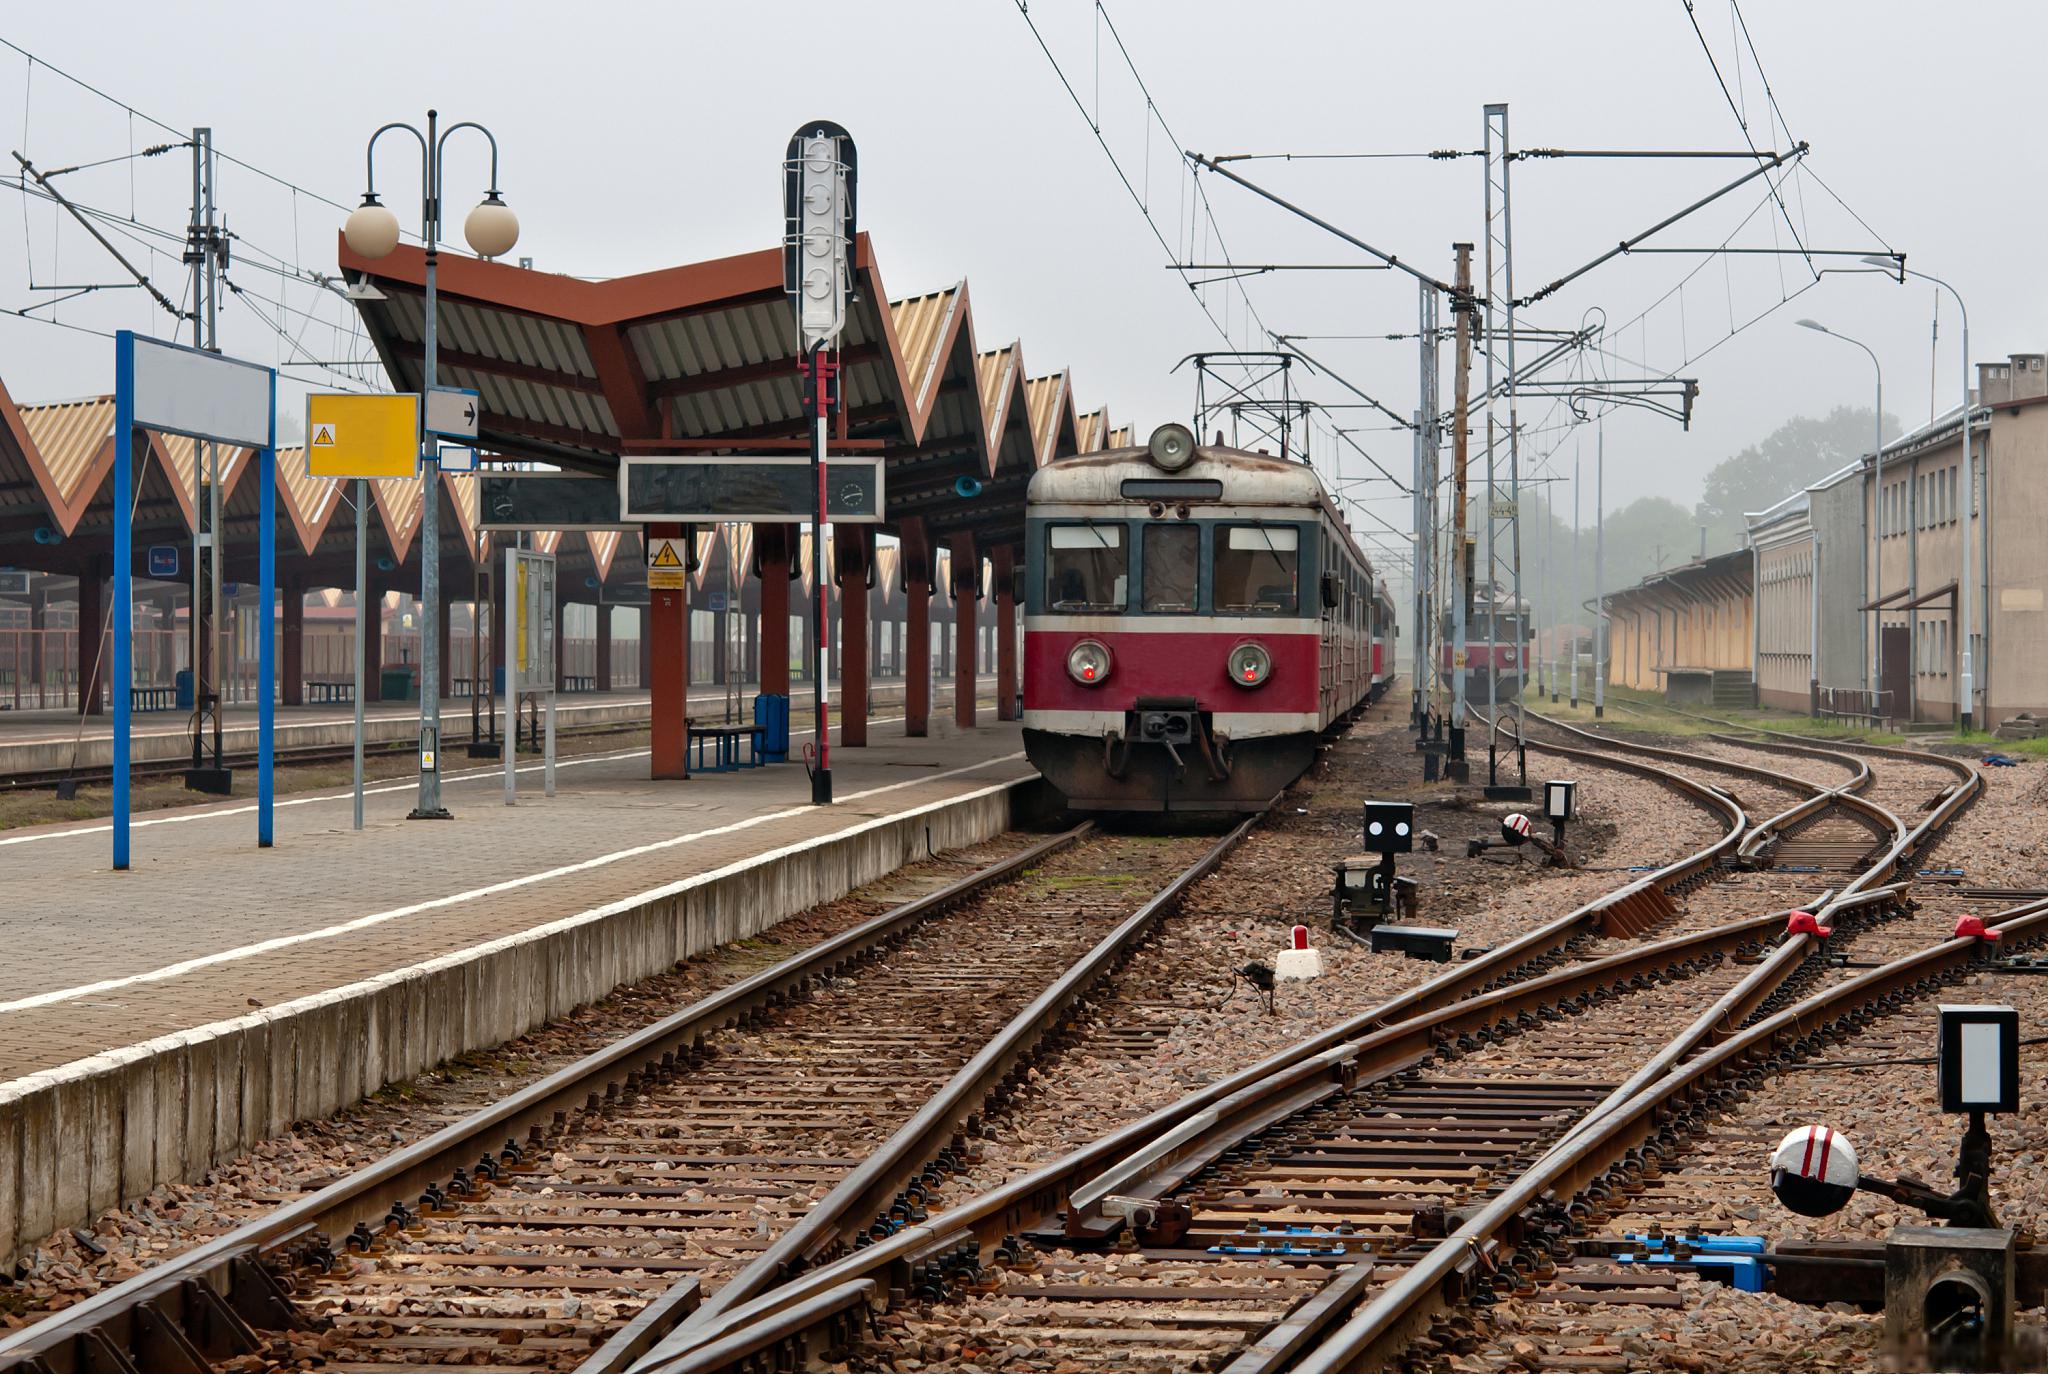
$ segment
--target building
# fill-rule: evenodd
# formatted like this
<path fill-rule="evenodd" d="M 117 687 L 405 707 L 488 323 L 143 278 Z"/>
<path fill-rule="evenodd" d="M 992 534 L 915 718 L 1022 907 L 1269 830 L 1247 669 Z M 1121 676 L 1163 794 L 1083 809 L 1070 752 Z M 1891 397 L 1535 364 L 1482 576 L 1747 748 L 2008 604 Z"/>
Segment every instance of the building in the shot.
<path fill-rule="evenodd" d="M 1705 558 L 1653 574 L 1635 585 L 1607 595 L 1602 601 L 1609 618 L 1609 682 L 1619 686 L 1664 693 L 1668 700 L 1729 706 L 1750 705 L 1753 699 L 1752 554 L 1746 549 Z"/>
<path fill-rule="evenodd" d="M 1954 721 L 1961 707 L 1965 639 L 1963 582 L 1971 581 L 1969 638 L 1975 723 L 1991 727 L 2021 711 L 2048 715 L 2048 549 L 2038 535 L 2048 517 L 2048 356 L 2030 352 L 1978 367 L 1979 385 L 1968 412 L 1978 480 L 1966 476 L 1960 406 L 1884 447 L 1880 464 L 1872 454 L 1748 521 L 1758 600 L 1755 652 L 1760 700 L 1775 706 L 1926 722 Z M 1967 521 L 1972 569 L 1960 566 Z"/>

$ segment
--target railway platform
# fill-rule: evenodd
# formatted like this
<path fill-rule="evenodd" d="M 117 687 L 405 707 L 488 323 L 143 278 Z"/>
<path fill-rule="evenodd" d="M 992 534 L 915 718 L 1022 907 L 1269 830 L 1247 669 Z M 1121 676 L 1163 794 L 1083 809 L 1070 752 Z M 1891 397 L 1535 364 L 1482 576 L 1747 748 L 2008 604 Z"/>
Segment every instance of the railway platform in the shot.
<path fill-rule="evenodd" d="M 67 771 L 104 772 L 112 761 L 112 726 L 110 716 L 81 716 L 73 709 L 0 711 L 0 780 Z M 284 758 L 297 751 L 344 748 L 353 740 L 353 706 L 346 703 L 277 707 L 275 747 Z M 563 730 L 644 723 L 650 718 L 650 695 L 643 689 L 608 692 L 562 693 L 557 700 L 557 727 Z M 190 759 L 190 733 L 186 712 L 137 714 L 131 737 L 132 760 L 137 767 L 173 764 Z M 365 703 L 365 746 L 411 741 L 417 736 L 419 712 L 417 700 Z M 223 714 L 223 750 L 230 755 L 253 755 L 257 742 L 257 711 L 253 705 L 229 707 Z M 443 700 L 441 720 L 450 749 L 461 751 L 472 737 L 471 703 L 464 697 Z M 901 679 L 879 679 L 869 687 L 870 706 L 882 715 L 899 714 L 904 692 Z M 688 696 L 692 719 L 722 711 L 728 696 L 724 687 L 696 686 Z M 951 678 L 934 683 L 935 704 L 951 704 Z M 757 686 L 744 683 L 738 692 L 742 710 L 748 709 Z M 978 680 L 984 700 L 993 689 L 995 676 L 986 673 Z M 808 686 L 798 683 L 795 708 L 806 709 Z"/>
<path fill-rule="evenodd" d="M 410 822 L 411 780 L 367 788 L 365 829 L 352 831 L 348 788 L 280 797 L 275 848 L 254 847 L 244 802 L 168 809 L 136 818 L 132 871 L 109 871 L 104 820 L 0 833 L 0 933 L 9 951 L 0 984 L 0 1252 L 166 1182 L 199 1175 L 216 1159 L 469 1049 L 499 1043 L 585 1002 L 883 875 L 915 855 L 981 841 L 1009 826 L 1016 790 L 1034 780 L 1014 721 L 961 730 L 935 717 L 930 738 L 903 739 L 881 713 L 869 747 L 833 750 L 837 806 L 811 807 L 806 771 L 794 764 L 650 783 L 644 746 L 561 759 L 554 798 L 543 798 L 538 763 L 522 763 L 518 806 L 503 805 L 501 771 L 480 765 L 443 774 L 452 822 Z"/>

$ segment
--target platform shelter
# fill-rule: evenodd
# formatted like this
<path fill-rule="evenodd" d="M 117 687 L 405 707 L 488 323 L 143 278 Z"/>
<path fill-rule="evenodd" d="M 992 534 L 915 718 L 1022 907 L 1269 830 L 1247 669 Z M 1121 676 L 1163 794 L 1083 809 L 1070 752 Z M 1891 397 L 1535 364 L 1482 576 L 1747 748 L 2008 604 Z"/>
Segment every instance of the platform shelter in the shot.
<path fill-rule="evenodd" d="M 482 399 L 479 445 L 490 454 L 614 480 L 623 455 L 808 453 L 795 320 L 783 294 L 780 248 L 595 282 L 447 254 L 439 265 L 437 377 L 423 376 L 424 254 L 410 245 L 371 261 L 338 242 L 339 263 L 349 282 L 368 285 L 357 305 L 395 389 L 473 387 Z M 884 532 L 894 537 L 902 597 L 907 735 L 928 733 L 933 599 L 950 606 L 958 725 L 973 726 L 978 607 L 985 590 L 994 620 L 998 717 L 1016 715 L 1020 679 L 1016 574 L 1022 563 L 1023 492 L 1033 470 L 1054 458 L 1105 446 L 1113 437 L 1106 412 L 1079 415 L 1066 371 L 1030 376 L 1020 342 L 984 350 L 977 339 L 967 283 L 891 301 L 866 234 L 855 241 L 856 293 L 840 352 L 842 397 L 831 450 L 885 460 Z M 876 650 L 867 592 L 885 577 L 874 526 L 839 525 L 823 558 L 813 558 L 801 526 L 759 523 L 746 533 L 741 605 L 770 628 L 815 605 L 814 575 L 830 578 L 838 599 L 841 745 L 868 742 L 867 696 Z M 650 592 L 646 632 L 653 711 L 652 777 L 686 776 L 685 688 L 691 677 L 690 588 Z M 792 673 L 788 637 L 758 632 L 752 652 L 762 692 L 788 694 Z M 682 525 L 653 523 L 646 537 L 681 538 Z"/>

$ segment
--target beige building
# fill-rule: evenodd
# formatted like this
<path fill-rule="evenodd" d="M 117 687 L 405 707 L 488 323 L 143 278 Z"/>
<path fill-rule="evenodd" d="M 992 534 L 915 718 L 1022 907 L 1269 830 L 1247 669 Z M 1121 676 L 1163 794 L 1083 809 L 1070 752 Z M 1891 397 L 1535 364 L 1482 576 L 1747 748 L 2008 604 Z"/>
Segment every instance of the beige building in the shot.
<path fill-rule="evenodd" d="M 1672 701 L 1737 706 L 1752 704 L 1752 555 L 1741 549 L 1662 571 L 1606 597 L 1610 638 L 1609 681 L 1619 686 L 1662 692 Z"/>
<path fill-rule="evenodd" d="M 1844 711 L 1860 700 L 1887 718 L 1948 722 L 1958 714 L 1964 670 L 1963 581 L 1970 578 L 1975 723 L 1991 727 L 2020 710 L 2048 716 L 2048 473 L 2048 359 L 2036 352 L 1981 366 L 1969 421 L 1978 470 L 1974 492 L 1964 462 L 1960 408 L 1884 447 L 1881 480 L 1871 455 L 1766 512 L 1749 517 L 1757 597 L 1754 649 L 1759 696 L 1766 704 L 1803 708 L 1831 702 Z M 1964 522 L 1969 522 L 1972 569 L 1961 567 Z"/>

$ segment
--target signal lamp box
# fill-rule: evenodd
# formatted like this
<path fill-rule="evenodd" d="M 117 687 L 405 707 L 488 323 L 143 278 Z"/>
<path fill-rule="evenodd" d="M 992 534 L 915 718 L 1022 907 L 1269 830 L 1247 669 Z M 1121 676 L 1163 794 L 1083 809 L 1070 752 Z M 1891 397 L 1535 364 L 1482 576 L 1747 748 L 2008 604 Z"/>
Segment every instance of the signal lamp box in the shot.
<path fill-rule="evenodd" d="M 1939 1012 L 1937 1075 L 1940 1110 L 1951 1113 L 2016 1113 L 2019 1109 L 2019 1049 L 2018 1016 L 2014 1007 L 1994 1005 L 1940 1005 Z"/>
<path fill-rule="evenodd" d="M 1374 854 L 1386 855 L 1413 852 L 1413 807 L 1410 803 L 1369 801 L 1364 806 L 1363 836 L 1365 849 Z"/>

